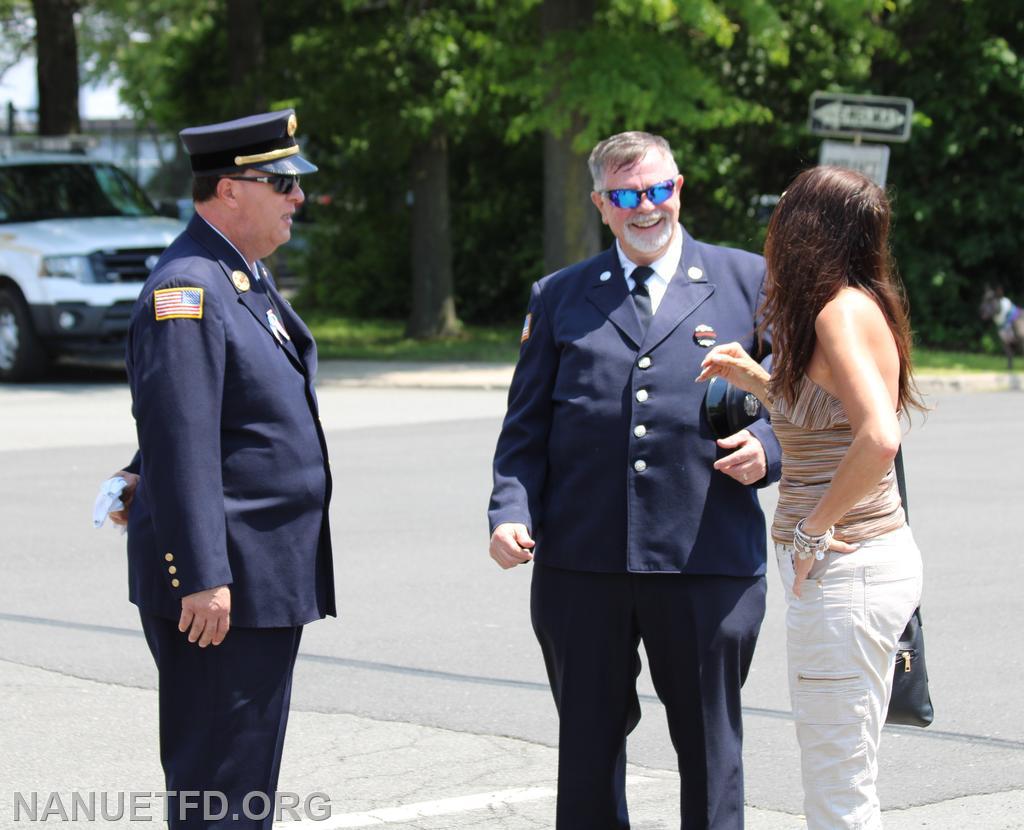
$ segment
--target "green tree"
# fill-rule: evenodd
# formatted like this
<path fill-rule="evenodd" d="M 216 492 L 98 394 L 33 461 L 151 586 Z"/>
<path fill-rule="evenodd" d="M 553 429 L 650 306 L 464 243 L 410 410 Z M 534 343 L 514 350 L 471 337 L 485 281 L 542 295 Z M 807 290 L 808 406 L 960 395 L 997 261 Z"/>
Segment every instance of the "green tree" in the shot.
<path fill-rule="evenodd" d="M 34 44 L 35 29 L 31 3 L 26 0 L 0 0 L 0 61 L 0 77 L 22 59 L 32 48 Z"/>
<path fill-rule="evenodd" d="M 1022 237 L 1024 226 L 1024 172 L 1019 161 L 1024 155 L 1024 16 L 1009 13 L 1005 3 L 994 0 L 898 0 L 886 24 L 898 39 L 898 46 L 886 59 L 877 61 L 872 73 L 873 88 L 880 93 L 905 96 L 914 99 L 916 116 L 910 143 L 893 147 L 889 175 L 896 197 L 895 253 L 911 299 L 912 319 L 919 339 L 930 345 L 958 348 L 971 347 L 982 338 L 996 351 L 995 334 L 982 323 L 975 312 L 984 284 L 1002 284 L 1010 296 L 1024 301 Z"/>
<path fill-rule="evenodd" d="M 658 0 L 568 0 L 559 3 L 524 0 L 496 5 L 465 0 L 439 11 L 431 3 L 352 3 L 293 37 L 296 75 L 304 79 L 303 107 L 334 166 L 322 180 L 337 188 L 316 251 L 338 264 L 312 283 L 316 300 L 366 313 L 401 312 L 411 270 L 432 260 L 417 254 L 408 263 L 391 240 L 411 236 L 410 221 L 425 196 L 410 194 L 408 166 L 418 142 L 441 127 L 447 140 L 448 168 L 461 170 L 456 181 L 427 188 L 437 198 L 447 191 L 452 205 L 454 285 L 471 319 L 493 319 L 521 308 L 526 282 L 540 274 L 533 215 L 512 212 L 504 217 L 505 234 L 517 240 L 519 254 L 508 272 L 479 274 L 480 262 L 492 263 L 491 247 L 466 247 L 496 237 L 482 201 L 493 201 L 498 190 L 509 206 L 542 206 L 546 271 L 595 251 L 597 218 L 589 201 L 590 181 L 583 161 L 596 140 L 620 129 L 650 129 L 667 134 L 683 151 L 682 163 L 691 183 L 714 185 L 702 198 L 711 238 L 733 238 L 755 248 L 760 244 L 747 196 L 735 197 L 730 175 L 741 168 L 750 193 L 786 181 L 776 168 L 764 176 L 778 147 L 812 146 L 800 132 L 806 117 L 806 96 L 824 80 L 862 79 L 869 69 L 879 2 L 849 0 L 680 4 Z M 774 89 L 783 92 L 782 117 L 800 111 L 792 123 L 777 124 Z M 801 61 L 799 83 L 787 78 L 795 44 Z M 540 151 L 544 172 L 523 166 Z M 499 170 L 498 186 L 479 185 Z M 445 215 L 444 205 L 427 213 L 434 220 Z M 699 147 L 713 150 L 707 160 L 696 155 Z M 334 55 L 333 79 L 323 74 Z M 729 140 L 741 131 L 746 143 Z"/>
<path fill-rule="evenodd" d="M 287 69 L 287 43 L 291 32 L 300 25 L 306 10 L 301 3 L 269 6 L 254 0 L 90 0 L 90 14 L 82 19 L 80 27 L 82 50 L 90 68 L 89 79 L 118 80 L 122 101 L 130 107 L 140 125 L 156 134 L 176 133 L 184 126 L 234 118 L 286 104 L 291 94 L 291 78 L 275 65 L 279 59 Z M 183 197 L 188 193 L 189 165 L 181 145 L 174 141 L 174 152 L 150 182 L 150 190 L 164 197 Z"/>
<path fill-rule="evenodd" d="M 185 125 L 233 118 L 259 110 L 275 89 L 275 76 L 265 70 L 268 45 L 263 31 L 280 31 L 266 24 L 267 17 L 258 0 L 90 0 L 91 13 L 82 23 L 82 46 L 94 68 L 90 77 L 119 80 L 121 98 L 139 120 L 175 132 Z"/>
<path fill-rule="evenodd" d="M 895 38 L 882 27 L 883 11 L 881 2 L 831 2 L 825 5 L 815 0 L 787 0 L 773 4 L 785 35 L 788 57 L 785 61 L 773 59 L 764 43 L 749 28 L 741 28 L 725 52 L 704 48 L 696 58 L 703 63 L 714 62 L 720 65 L 722 84 L 735 95 L 769 110 L 771 120 L 741 122 L 695 133 L 676 125 L 667 131 L 676 147 L 687 178 L 684 194 L 684 215 L 701 237 L 754 250 L 761 250 L 767 213 L 757 206 L 758 196 L 780 194 L 799 171 L 816 163 L 821 140 L 807 130 L 809 98 L 815 90 L 871 91 L 869 78 L 874 56 L 891 47 Z"/>
<path fill-rule="evenodd" d="M 541 131 L 545 137 L 545 268 L 552 269 L 597 251 L 597 218 L 589 199 L 591 185 L 584 161 L 592 146 L 603 137 L 623 129 L 647 129 L 665 133 L 678 129 L 692 135 L 718 127 L 767 122 L 771 116 L 770 109 L 734 92 L 722 72 L 722 55 L 743 31 L 773 63 L 787 61 L 786 29 L 772 5 L 753 0 L 725 4 L 712 1 L 677 3 L 664 0 L 576 0 L 568 4 L 548 0 L 543 6 L 543 41 L 538 48 L 523 44 L 511 88 L 522 99 L 522 111 L 509 123 L 512 140 Z"/>
<path fill-rule="evenodd" d="M 325 180 L 336 186 L 331 214 L 338 217 L 339 226 L 322 234 L 319 241 L 334 250 L 352 281 L 347 287 L 332 286 L 333 280 L 317 280 L 312 289 L 321 300 L 330 298 L 368 310 L 381 307 L 380 294 L 411 277 L 411 301 L 407 330 L 412 337 L 448 336 L 459 331 L 454 299 L 452 219 L 449 176 L 452 147 L 460 145 L 475 118 L 497 110 L 500 93 L 493 52 L 502 46 L 496 34 L 504 23 L 513 20 L 520 4 L 480 0 L 454 0 L 442 3 L 390 0 L 386 2 L 348 2 L 322 12 L 317 22 L 293 37 L 294 70 L 302 82 L 302 109 L 318 138 L 329 147 Z M 409 239 L 408 246 L 395 245 L 398 239 Z"/>
<path fill-rule="evenodd" d="M 74 18 L 81 4 L 77 0 L 0 0 L 0 76 L 34 50 L 37 69 L 38 131 L 40 135 L 62 135 L 78 132 L 80 128 L 78 104 L 79 85 L 78 50 Z"/>
<path fill-rule="evenodd" d="M 123 96 L 141 116 L 170 130 L 255 109 L 238 81 L 253 82 L 270 107 L 296 105 L 305 147 L 322 169 L 309 183 L 315 231 L 306 268 L 309 300 L 351 313 L 410 317 L 410 333 L 453 331 L 453 295 L 467 320 L 508 320 L 520 312 L 529 280 L 594 249 L 585 155 L 598 139 L 622 129 L 650 129 L 671 139 L 686 179 L 683 214 L 689 228 L 703 238 L 758 250 L 763 242 L 763 223 L 752 203 L 759 194 L 778 194 L 799 170 L 816 162 L 820 141 L 806 130 L 808 98 L 815 89 L 912 96 L 918 111 L 910 144 L 893 146 L 889 178 L 896 196 L 895 250 L 912 299 L 914 326 L 928 344 L 972 343 L 984 330 L 973 312 L 983 282 L 1002 282 L 1013 296 L 1024 291 L 1020 262 L 1022 117 L 1021 22 L 996 0 L 654 0 L 378 0 L 262 5 L 263 67 L 232 68 L 227 0 L 92 0 L 79 32 L 82 54 L 123 79 Z M 0 10 L 25 6 L 28 0 L 0 0 Z"/>

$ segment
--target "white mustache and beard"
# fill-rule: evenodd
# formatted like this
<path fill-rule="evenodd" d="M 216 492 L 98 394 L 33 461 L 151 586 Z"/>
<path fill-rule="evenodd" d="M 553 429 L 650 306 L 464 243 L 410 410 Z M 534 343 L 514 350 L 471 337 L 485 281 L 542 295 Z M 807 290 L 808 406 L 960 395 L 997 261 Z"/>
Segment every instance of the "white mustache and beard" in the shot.
<path fill-rule="evenodd" d="M 623 233 L 627 242 L 632 248 L 645 253 L 654 253 L 664 247 L 671 240 L 675 227 L 669 212 L 659 208 L 657 211 L 633 217 L 627 221 L 623 229 Z M 657 231 L 643 229 L 650 228 L 657 224 Z"/>

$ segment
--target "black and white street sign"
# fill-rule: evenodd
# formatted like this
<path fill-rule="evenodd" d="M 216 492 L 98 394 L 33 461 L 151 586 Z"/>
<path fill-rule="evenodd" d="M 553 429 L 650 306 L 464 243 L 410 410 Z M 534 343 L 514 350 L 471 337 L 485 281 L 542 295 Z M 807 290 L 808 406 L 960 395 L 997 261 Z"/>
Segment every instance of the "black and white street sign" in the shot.
<path fill-rule="evenodd" d="M 877 141 L 904 142 L 909 139 L 913 109 L 913 100 L 905 98 L 838 93 L 814 92 L 811 97 L 809 127 L 812 134 L 847 138 L 856 137 Z"/>

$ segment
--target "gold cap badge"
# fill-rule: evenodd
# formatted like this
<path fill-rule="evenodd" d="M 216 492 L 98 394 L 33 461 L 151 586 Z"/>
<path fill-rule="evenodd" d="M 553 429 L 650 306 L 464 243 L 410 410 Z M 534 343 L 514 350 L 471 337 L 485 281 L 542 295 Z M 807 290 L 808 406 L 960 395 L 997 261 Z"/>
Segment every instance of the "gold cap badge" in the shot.
<path fill-rule="evenodd" d="M 248 275 L 239 270 L 234 270 L 231 275 L 232 282 L 238 291 L 243 292 L 250 290 L 250 281 Z"/>
<path fill-rule="evenodd" d="M 298 126 L 297 118 L 293 112 L 288 118 L 287 127 L 287 134 L 290 136 L 294 136 L 297 130 Z"/>

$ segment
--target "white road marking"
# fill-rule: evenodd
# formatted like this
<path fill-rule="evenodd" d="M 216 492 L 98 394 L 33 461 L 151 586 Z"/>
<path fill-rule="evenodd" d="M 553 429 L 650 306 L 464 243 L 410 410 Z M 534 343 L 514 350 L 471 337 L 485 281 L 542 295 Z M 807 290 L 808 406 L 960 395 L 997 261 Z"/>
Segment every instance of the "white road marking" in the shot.
<path fill-rule="evenodd" d="M 511 805 L 517 803 L 555 798 L 556 790 L 552 787 L 533 787 L 490 792 L 377 809 L 365 812 L 342 814 L 318 822 L 308 818 L 293 822 L 276 822 L 273 827 L 285 830 L 341 830 L 345 828 L 379 827 L 385 825 L 413 821 L 419 818 L 454 814 Z M 626 781 L 627 786 L 657 781 L 661 779 L 643 776 L 627 776 Z"/>

